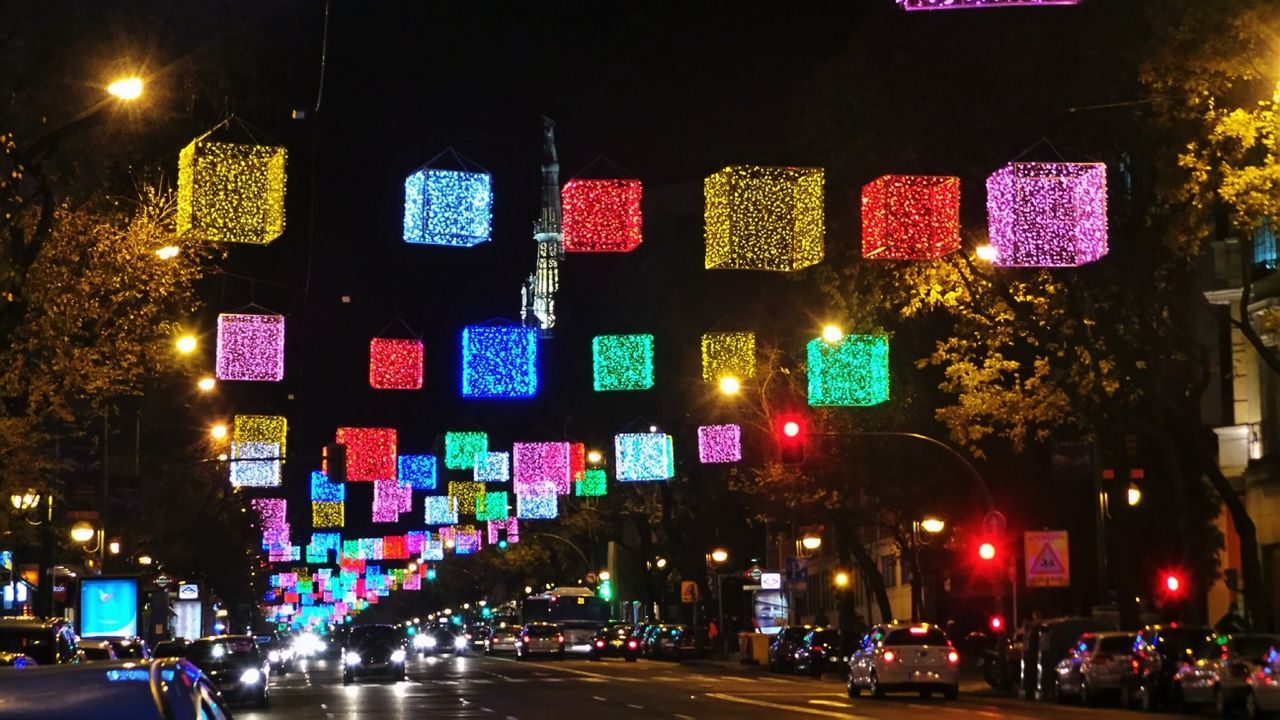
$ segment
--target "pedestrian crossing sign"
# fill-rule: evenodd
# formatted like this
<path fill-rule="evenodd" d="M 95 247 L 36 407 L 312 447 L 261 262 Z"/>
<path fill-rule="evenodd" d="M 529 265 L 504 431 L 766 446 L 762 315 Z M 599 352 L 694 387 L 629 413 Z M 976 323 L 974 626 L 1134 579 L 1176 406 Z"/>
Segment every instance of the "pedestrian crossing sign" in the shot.
<path fill-rule="evenodd" d="M 1026 560 L 1026 586 L 1031 587 L 1068 587 L 1070 583 L 1070 565 L 1068 531 L 1033 531 L 1024 533 L 1024 556 Z"/>

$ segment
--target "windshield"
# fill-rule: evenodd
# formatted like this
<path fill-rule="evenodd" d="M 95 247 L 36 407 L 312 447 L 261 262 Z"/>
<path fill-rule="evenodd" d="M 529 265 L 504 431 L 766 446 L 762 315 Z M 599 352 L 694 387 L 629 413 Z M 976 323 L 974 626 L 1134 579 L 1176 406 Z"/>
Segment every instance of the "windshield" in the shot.
<path fill-rule="evenodd" d="M 395 632 L 394 628 L 390 626 L 357 626 L 351 630 L 350 638 L 352 642 L 363 642 L 373 639 L 380 639 L 392 636 Z"/>
<path fill-rule="evenodd" d="M 825 645 L 831 645 L 838 644 L 839 640 L 839 631 L 835 630 L 814 631 L 811 642 L 814 646 L 820 644 Z"/>
<path fill-rule="evenodd" d="M 29 656 L 40 665 L 53 664 L 55 660 L 54 634 L 50 632 L 44 632 L 24 630 L 0 630 L 0 651 L 7 652 L 23 653 Z"/>
<path fill-rule="evenodd" d="M 630 626 L 624 625 L 619 625 L 607 629 L 605 633 L 617 636 L 618 637 L 625 637 L 629 635 L 631 630 Z"/>
<path fill-rule="evenodd" d="M 546 637 L 555 636 L 559 634 L 558 628 L 554 626 L 532 626 L 527 629 L 528 636 L 537 637 Z"/>
<path fill-rule="evenodd" d="M 890 631 L 884 643 L 888 646 L 941 645 L 948 645 L 948 640 L 944 632 L 935 628 L 923 629 L 915 628 Z"/>
<path fill-rule="evenodd" d="M 187 659 L 201 667 L 213 666 L 257 657 L 257 647 L 251 639 L 241 639 L 209 640 L 200 640 L 191 644 Z"/>
<path fill-rule="evenodd" d="M 1127 653 L 1132 650 L 1133 640 L 1133 636 L 1113 636 L 1101 638 L 1096 649 L 1098 652 L 1107 653 Z"/>
<path fill-rule="evenodd" d="M 122 641 L 124 642 L 112 643 L 114 649 L 117 657 L 121 659 L 138 658 L 143 658 L 143 644 L 129 641 Z"/>
<path fill-rule="evenodd" d="M 806 630 L 802 628 L 787 628 L 779 634 L 780 639 L 787 641 L 798 642 L 802 640 L 806 632 Z"/>

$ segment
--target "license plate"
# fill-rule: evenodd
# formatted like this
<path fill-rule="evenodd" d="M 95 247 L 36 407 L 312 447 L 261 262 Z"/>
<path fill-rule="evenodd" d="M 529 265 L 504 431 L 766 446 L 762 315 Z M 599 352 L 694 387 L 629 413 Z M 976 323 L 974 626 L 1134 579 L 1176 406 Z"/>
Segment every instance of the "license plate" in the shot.
<path fill-rule="evenodd" d="M 368 667 L 375 668 L 381 668 L 386 667 L 387 663 L 383 662 L 372 662 Z"/>

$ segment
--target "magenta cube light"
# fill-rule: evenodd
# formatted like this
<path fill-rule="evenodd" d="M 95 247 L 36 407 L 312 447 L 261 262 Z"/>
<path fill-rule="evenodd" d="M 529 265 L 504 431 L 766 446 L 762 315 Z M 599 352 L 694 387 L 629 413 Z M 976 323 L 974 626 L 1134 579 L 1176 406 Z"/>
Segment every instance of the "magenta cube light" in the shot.
<path fill-rule="evenodd" d="M 1106 167 L 1100 163 L 1009 163 L 987 179 L 987 202 L 990 242 L 995 251 L 994 265 L 1026 267 L 1075 267 L 1098 260 L 1108 252 L 1107 190 Z"/>
<path fill-rule="evenodd" d="M 535 442 L 531 443 L 515 443 L 513 447 L 514 490 L 518 495 L 537 483 L 551 483 L 558 494 L 569 494 L 572 490 L 572 478 L 570 442 Z"/>
<path fill-rule="evenodd" d="M 741 431 L 739 426 L 735 424 L 701 426 L 698 429 L 699 453 L 700 462 L 704 464 L 733 463 L 741 461 Z"/>
<path fill-rule="evenodd" d="M 219 314 L 217 322 L 216 360 L 216 376 L 218 380 L 235 381 L 281 381 L 284 373 L 285 318 L 281 315 L 271 314 Z"/>

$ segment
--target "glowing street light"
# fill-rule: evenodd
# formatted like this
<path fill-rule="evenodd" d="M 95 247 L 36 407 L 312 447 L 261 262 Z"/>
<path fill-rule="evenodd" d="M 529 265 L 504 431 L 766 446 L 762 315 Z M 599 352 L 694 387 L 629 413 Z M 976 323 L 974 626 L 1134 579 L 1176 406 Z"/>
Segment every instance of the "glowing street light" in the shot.
<path fill-rule="evenodd" d="M 834 582 L 837 587 L 842 589 L 846 588 L 850 585 L 851 579 L 849 573 L 842 571 L 838 571 L 834 577 Z"/>
<path fill-rule="evenodd" d="M 134 76 L 119 79 L 111 83 L 107 88 L 108 93 L 122 100 L 129 101 L 135 100 L 142 95 L 144 84 L 142 79 Z"/>
<path fill-rule="evenodd" d="M 998 257 L 998 252 L 996 248 L 989 244 L 983 244 L 976 248 L 975 253 L 978 259 L 984 262 L 992 263 L 996 261 Z"/>
<path fill-rule="evenodd" d="M 654 565 L 659 569 L 663 569 L 667 566 L 668 562 L 666 558 L 658 557 Z"/>
<path fill-rule="evenodd" d="M 801 544 L 804 549 L 810 551 L 814 551 L 820 548 L 822 544 L 822 538 L 817 535 L 806 535 L 801 540 Z"/>
<path fill-rule="evenodd" d="M 10 499 L 13 506 L 16 510 L 27 511 L 34 509 L 39 503 L 42 496 L 33 489 L 27 489 L 25 492 L 12 494 Z"/>
<path fill-rule="evenodd" d="M 1128 487 L 1126 494 L 1127 504 L 1131 507 L 1137 506 L 1141 502 L 1142 496 L 1142 492 L 1136 483 L 1131 482 Z"/>
<path fill-rule="evenodd" d="M 92 540 L 96 535 L 97 531 L 92 525 L 85 521 L 79 521 L 74 524 L 70 530 L 70 537 L 75 543 L 85 544 Z"/>
<path fill-rule="evenodd" d="M 112 555 L 119 555 L 121 551 L 121 542 L 118 540 L 111 540 L 108 545 L 108 552 Z"/>
<path fill-rule="evenodd" d="M 155 253 L 158 258 L 162 260 L 169 260 L 174 258 L 180 253 L 180 248 L 175 245 L 168 245 L 157 249 Z"/>
<path fill-rule="evenodd" d="M 723 564 L 729 559 L 729 552 L 723 548 L 716 548 L 711 551 L 710 556 L 713 562 L 717 564 Z"/>
<path fill-rule="evenodd" d="M 189 355 L 195 351 L 197 347 L 197 340 L 195 336 L 190 334 L 186 334 L 176 339 L 175 346 L 178 352 L 185 355 Z"/>
<path fill-rule="evenodd" d="M 921 529 L 930 534 L 936 534 L 940 533 L 945 529 L 946 525 L 945 521 L 936 517 L 925 517 L 920 524 Z"/>
<path fill-rule="evenodd" d="M 603 459 L 603 454 L 598 450 L 590 450 L 587 454 L 587 459 L 591 464 L 595 465 L 600 463 Z"/>
<path fill-rule="evenodd" d="M 719 381 L 719 388 L 721 393 L 727 395 L 735 395 L 739 393 L 741 389 L 741 383 L 736 377 L 730 376 L 724 376 Z"/>
<path fill-rule="evenodd" d="M 228 429 L 226 425 L 221 423 L 211 425 L 210 432 L 210 436 L 215 440 L 224 440 L 228 434 Z"/>
<path fill-rule="evenodd" d="M 202 378 L 197 382 L 197 388 L 203 392 L 211 392 L 216 386 L 216 379 L 210 375 Z"/>
<path fill-rule="evenodd" d="M 822 337 L 825 342 L 830 343 L 837 343 L 844 337 L 843 330 L 837 325 L 830 324 L 823 327 L 822 332 Z"/>

